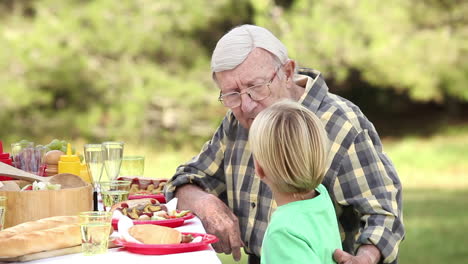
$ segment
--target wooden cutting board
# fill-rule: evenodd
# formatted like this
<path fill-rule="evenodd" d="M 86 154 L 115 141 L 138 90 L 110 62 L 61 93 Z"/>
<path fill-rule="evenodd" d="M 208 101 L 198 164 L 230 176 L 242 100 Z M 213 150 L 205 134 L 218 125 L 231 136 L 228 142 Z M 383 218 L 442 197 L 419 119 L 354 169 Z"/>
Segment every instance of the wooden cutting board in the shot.
<path fill-rule="evenodd" d="M 0 258 L 0 263 L 3 262 L 23 262 L 35 260 L 48 258 L 58 256 L 66 255 L 70 254 L 79 253 L 81 252 L 81 245 L 77 246 L 54 250 L 46 251 L 30 254 L 9 258 Z M 114 243 L 110 242 L 109 243 L 109 248 L 113 248 L 117 247 Z"/>
<path fill-rule="evenodd" d="M 81 252 L 81 245 L 77 246 L 49 251 L 46 251 L 30 254 L 20 256 L 11 258 L 0 258 L 0 262 L 24 262 L 34 260 L 41 259 L 58 256 L 70 254 L 77 253 Z"/>

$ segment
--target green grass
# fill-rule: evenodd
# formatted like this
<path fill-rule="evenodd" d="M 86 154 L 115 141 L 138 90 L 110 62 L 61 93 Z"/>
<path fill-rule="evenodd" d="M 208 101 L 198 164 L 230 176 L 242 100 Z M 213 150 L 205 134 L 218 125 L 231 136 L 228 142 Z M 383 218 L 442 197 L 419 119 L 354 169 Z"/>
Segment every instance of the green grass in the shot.
<path fill-rule="evenodd" d="M 404 223 L 406 227 L 407 235 L 400 247 L 400 263 L 407 264 L 454 263 L 468 263 L 468 210 L 466 210 L 468 203 L 468 126 L 450 127 L 439 133 L 430 137 L 408 137 L 396 140 L 392 139 L 384 140 L 385 150 L 393 161 L 397 169 L 404 188 L 403 194 L 404 206 Z M 145 173 L 147 176 L 162 177 L 166 178 L 172 176 L 178 164 L 190 159 L 197 152 L 186 150 L 160 153 L 148 147 L 136 147 L 128 146 L 125 151 L 126 155 L 146 155 Z M 221 261 L 226 264 L 235 263 L 230 255 L 219 254 Z M 244 254 L 240 263 L 246 263 L 247 258 Z"/>
<path fill-rule="evenodd" d="M 468 131 L 460 130 L 460 133 L 454 133 L 455 129 L 430 137 L 410 137 L 395 141 L 384 142 L 384 149 L 392 159 L 397 169 L 403 184 L 404 188 L 431 188 L 454 189 L 468 189 Z"/>
<path fill-rule="evenodd" d="M 400 249 L 400 263 L 419 263 L 423 264 L 440 263 L 468 263 L 468 240 L 467 236 L 468 224 L 468 210 L 466 210 L 468 202 L 468 190 L 412 189 L 406 189 L 404 193 L 404 221 L 407 233 L 405 240 L 402 243 Z"/>

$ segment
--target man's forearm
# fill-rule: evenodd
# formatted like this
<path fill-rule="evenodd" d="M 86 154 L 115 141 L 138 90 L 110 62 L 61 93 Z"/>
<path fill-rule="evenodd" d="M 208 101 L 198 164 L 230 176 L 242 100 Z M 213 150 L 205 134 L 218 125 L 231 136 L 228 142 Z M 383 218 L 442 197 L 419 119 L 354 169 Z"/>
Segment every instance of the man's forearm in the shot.
<path fill-rule="evenodd" d="M 200 205 L 202 200 L 209 194 L 196 185 L 190 184 L 186 184 L 176 189 L 175 197 L 179 198 L 178 199 L 178 209 L 181 209 L 190 210 L 195 213 L 197 213 L 197 205 Z"/>
<path fill-rule="evenodd" d="M 357 254 L 357 256 L 363 256 L 367 257 L 368 260 L 369 258 L 369 264 L 376 264 L 380 261 L 381 257 L 381 254 L 379 250 L 376 246 L 372 245 L 363 245 L 359 247 Z"/>

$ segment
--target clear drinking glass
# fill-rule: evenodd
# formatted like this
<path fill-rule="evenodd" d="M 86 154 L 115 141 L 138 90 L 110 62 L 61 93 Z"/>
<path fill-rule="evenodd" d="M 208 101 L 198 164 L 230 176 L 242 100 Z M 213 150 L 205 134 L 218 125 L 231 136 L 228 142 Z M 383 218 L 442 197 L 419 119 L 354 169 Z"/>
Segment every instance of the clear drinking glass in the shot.
<path fill-rule="evenodd" d="M 114 180 L 107 182 L 100 182 L 100 186 L 103 206 L 105 211 L 109 211 L 114 204 L 127 200 L 128 200 L 129 193 L 131 181 Z"/>
<path fill-rule="evenodd" d="M 19 168 L 21 168 L 21 160 L 19 155 L 26 149 L 32 148 L 34 147 L 34 143 L 33 142 L 25 141 L 20 141 L 22 142 L 12 143 L 11 146 L 11 154 L 13 162 L 14 167 Z"/>
<path fill-rule="evenodd" d="M 20 169 L 25 170 L 29 167 L 30 161 L 34 159 L 34 142 L 24 141 L 20 141 L 22 142 L 12 143 L 11 146 L 11 154 L 13 162 L 13 166 Z"/>
<path fill-rule="evenodd" d="M 85 160 L 88 168 L 88 170 L 91 175 L 91 179 L 94 185 L 96 186 L 100 181 L 102 176 L 104 161 L 104 155 L 103 146 L 100 144 L 85 144 L 84 147 Z"/>
<path fill-rule="evenodd" d="M 12 156 L 13 166 L 22 170 L 38 175 L 42 176 L 44 167 L 44 162 L 43 158 L 45 154 L 46 150 L 44 146 L 39 145 L 35 147 L 34 142 L 24 141 L 19 142 L 11 144 L 11 152 Z"/>
<path fill-rule="evenodd" d="M 89 256 L 106 253 L 108 249 L 108 245 L 111 227 L 112 212 L 101 212 L 91 211 L 89 212 L 81 212 L 79 215 L 80 226 L 81 230 L 82 244 L 82 251 L 85 256 Z"/>
<path fill-rule="evenodd" d="M 93 199 L 94 203 L 94 210 L 97 211 L 98 209 L 98 193 L 99 183 L 101 179 L 103 170 L 104 159 L 104 155 L 103 146 L 100 144 L 84 144 L 84 151 L 86 164 L 91 177 L 90 176 L 94 189 Z"/>
<path fill-rule="evenodd" d="M 124 146 L 124 142 L 104 142 L 102 143 L 104 154 L 104 164 L 107 176 L 107 181 L 114 180 L 118 177 L 122 161 Z"/>
<path fill-rule="evenodd" d="M 120 170 L 120 176 L 131 177 L 143 177 L 144 173 L 144 169 L 145 157 L 143 156 L 124 156 L 122 160 L 122 162 Z"/>

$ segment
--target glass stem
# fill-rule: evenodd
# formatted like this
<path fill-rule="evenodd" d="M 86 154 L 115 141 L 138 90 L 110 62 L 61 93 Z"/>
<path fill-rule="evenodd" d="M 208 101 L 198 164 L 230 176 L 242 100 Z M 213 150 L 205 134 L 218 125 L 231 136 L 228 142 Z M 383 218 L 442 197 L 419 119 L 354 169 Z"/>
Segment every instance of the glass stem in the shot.
<path fill-rule="evenodd" d="M 96 188 L 93 193 L 93 210 L 95 211 L 99 211 L 98 208 L 98 193 Z"/>

